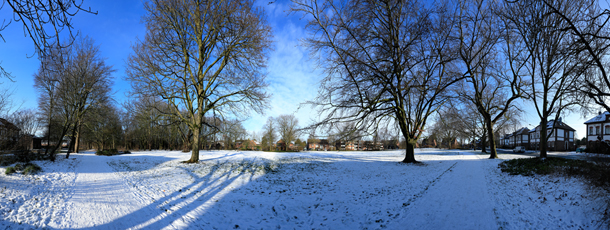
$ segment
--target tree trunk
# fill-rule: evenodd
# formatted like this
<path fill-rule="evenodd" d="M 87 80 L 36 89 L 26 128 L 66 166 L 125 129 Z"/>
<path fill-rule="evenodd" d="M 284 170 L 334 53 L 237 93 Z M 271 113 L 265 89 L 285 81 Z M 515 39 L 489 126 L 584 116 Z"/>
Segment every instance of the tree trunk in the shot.
<path fill-rule="evenodd" d="M 487 140 L 487 130 L 485 127 L 483 134 L 482 139 L 481 137 L 482 153 L 487 153 L 486 149 L 487 143 L 486 144 Z"/>
<path fill-rule="evenodd" d="M 200 131 L 195 131 L 197 132 L 193 132 L 193 139 L 191 145 L 192 143 L 192 151 L 191 158 L 187 161 L 184 163 L 197 163 L 199 160 L 199 136 Z"/>
<path fill-rule="evenodd" d="M 539 144 L 540 152 L 540 158 L 546 158 L 547 156 L 547 118 L 543 118 L 540 125 L 541 129 L 540 134 L 540 146 Z"/>
<path fill-rule="evenodd" d="M 499 158 L 496 150 L 496 146 L 493 129 L 493 123 L 491 122 L 491 118 L 488 118 L 490 119 L 486 122 L 487 128 L 488 137 L 489 141 L 488 141 L 490 148 L 490 159 L 495 159 Z"/>
<path fill-rule="evenodd" d="M 405 163 L 416 163 L 417 161 L 415 160 L 414 153 L 415 141 L 407 137 L 406 140 L 406 153 L 405 157 L 402 162 Z"/>
<path fill-rule="evenodd" d="M 80 141 L 79 142 L 80 137 L 81 127 L 80 122 L 78 122 L 78 126 L 76 134 L 75 144 L 74 151 L 75 153 L 79 153 Z"/>
<path fill-rule="evenodd" d="M 57 149 L 61 147 L 62 145 L 63 137 L 66 135 L 67 131 L 67 130 L 62 128 L 62 132 L 59 138 L 57 143 L 53 148 L 51 151 L 51 161 L 54 161 L 56 157 L 56 153 Z"/>

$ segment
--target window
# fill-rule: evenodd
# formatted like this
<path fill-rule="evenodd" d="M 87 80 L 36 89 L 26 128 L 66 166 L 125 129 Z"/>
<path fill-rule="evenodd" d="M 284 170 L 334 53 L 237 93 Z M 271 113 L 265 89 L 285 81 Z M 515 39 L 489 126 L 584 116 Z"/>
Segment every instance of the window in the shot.
<path fill-rule="evenodd" d="M 593 127 L 589 127 L 589 135 L 594 135 L 594 131 Z"/>
<path fill-rule="evenodd" d="M 610 134 L 610 125 L 606 125 L 605 128 L 604 134 Z"/>
<path fill-rule="evenodd" d="M 598 134 L 601 134 L 600 126 L 596 126 L 596 132 L 594 133 Z"/>

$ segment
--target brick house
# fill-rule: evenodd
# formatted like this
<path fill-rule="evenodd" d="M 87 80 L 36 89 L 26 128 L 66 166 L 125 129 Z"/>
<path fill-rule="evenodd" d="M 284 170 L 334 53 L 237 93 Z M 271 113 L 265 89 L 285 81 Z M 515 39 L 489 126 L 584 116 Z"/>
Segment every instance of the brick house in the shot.
<path fill-rule="evenodd" d="M 549 150 L 563 151 L 575 149 L 574 139 L 574 135 L 575 129 L 562 122 L 560 118 L 556 123 L 554 120 L 547 122 L 547 135 L 551 135 L 548 137 L 547 146 Z M 540 125 L 535 128 L 529 131 L 529 136 L 530 140 L 529 144 L 529 148 L 535 150 L 539 149 L 540 139 L 540 133 L 541 129 Z"/>

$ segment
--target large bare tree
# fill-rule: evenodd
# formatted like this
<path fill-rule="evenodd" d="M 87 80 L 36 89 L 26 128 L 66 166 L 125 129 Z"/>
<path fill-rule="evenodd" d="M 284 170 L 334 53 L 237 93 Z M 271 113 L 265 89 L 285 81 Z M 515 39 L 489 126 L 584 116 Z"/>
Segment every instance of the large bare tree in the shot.
<path fill-rule="evenodd" d="M 562 29 L 567 31 L 575 37 L 575 42 L 570 48 L 574 58 L 578 60 L 578 64 L 581 71 L 582 84 L 575 84 L 574 88 L 579 94 L 581 100 L 592 102 L 580 104 L 586 109 L 591 110 L 599 106 L 610 112 L 610 79 L 608 65 L 609 67 L 610 43 L 610 10 L 600 6 L 601 1 L 595 0 L 567 1 L 576 7 L 569 8 L 561 7 L 557 1 L 549 0 L 541 0 L 549 8 L 549 12 L 560 17 L 565 23 Z"/>
<path fill-rule="evenodd" d="M 525 62 L 512 62 L 513 53 L 518 53 L 523 51 L 514 46 L 513 35 L 510 31 L 505 29 L 505 25 L 497 13 L 502 11 L 501 5 L 493 0 L 461 0 L 460 4 L 459 27 L 459 61 L 466 78 L 460 85 L 458 92 L 463 99 L 474 105 L 483 118 L 488 139 L 487 143 L 490 148 L 490 158 L 498 158 L 495 140 L 495 124 L 504 117 L 505 113 L 514 107 L 514 101 L 525 96 L 523 89 L 527 85 L 520 74 Z"/>
<path fill-rule="evenodd" d="M 515 43 L 523 46 L 525 51 L 515 55 L 515 60 L 521 60 L 525 66 L 522 73 L 530 77 L 530 86 L 526 93 L 533 103 L 540 121 L 540 157 L 544 159 L 547 155 L 547 139 L 553 135 L 553 126 L 559 122 L 549 122 L 550 118 L 556 120 L 567 110 L 580 103 L 571 88 L 578 83 L 581 72 L 579 66 L 579 60 L 571 50 L 578 38 L 568 31 L 569 24 L 559 15 L 554 13 L 553 6 L 568 14 L 570 18 L 576 18 L 580 11 L 578 1 L 566 1 L 556 0 L 546 3 L 540 0 L 533 0 L 529 1 L 506 1 L 503 17 L 510 22 L 506 26 L 520 37 Z"/>
<path fill-rule="evenodd" d="M 318 97 L 310 103 L 318 107 L 324 118 L 318 125 L 332 125 L 339 122 L 354 122 L 359 127 L 370 127 L 374 130 L 381 124 L 396 122 L 407 144 L 406 154 L 403 162 L 410 163 L 415 162 L 414 149 L 417 140 L 425 129 L 428 117 L 446 101 L 447 87 L 458 81 L 462 74 L 455 74 L 452 63 L 455 59 L 456 47 L 452 36 L 456 25 L 454 7 L 450 2 L 432 4 L 416 1 L 382 0 L 338 1 L 324 0 L 295 0 L 291 11 L 301 13 L 309 19 L 307 27 L 311 35 L 303 42 L 319 60 L 327 75 L 322 82 Z"/>
<path fill-rule="evenodd" d="M 74 44 L 65 48 L 57 47 L 50 56 L 45 56 L 38 71 L 35 75 L 35 87 L 40 91 L 39 105 L 42 109 L 49 113 L 48 117 L 49 133 L 55 132 L 50 126 L 53 122 L 53 119 L 57 119 L 58 125 L 56 144 L 51 150 L 51 159 L 55 159 L 55 153 L 63 141 L 63 138 L 71 132 L 70 149 L 78 149 L 79 130 L 82 124 L 83 118 L 90 109 L 109 100 L 110 87 L 112 83 L 111 75 L 114 71 L 111 66 L 105 64 L 104 60 L 100 55 L 99 47 L 95 46 L 93 39 L 86 37 L 76 40 Z M 65 157 L 69 157 L 69 151 Z"/>
<path fill-rule="evenodd" d="M 203 126 L 213 126 L 204 119 L 207 113 L 214 111 L 222 117 L 232 115 L 242 115 L 251 110 L 261 113 L 266 106 L 269 95 L 265 91 L 266 84 L 264 69 L 271 42 L 271 30 L 265 18 L 265 12 L 259 8 L 255 8 L 253 0 L 245 1 L 228 0 L 222 1 L 204 1 L 200 0 L 188 1 L 153 0 L 145 2 L 144 7 L 147 13 L 143 18 L 147 29 L 146 37 L 133 46 L 134 53 L 127 60 L 127 74 L 132 83 L 135 92 L 142 95 L 152 96 L 165 100 L 171 109 L 171 113 L 165 114 L 174 117 L 187 125 L 192 132 L 192 156 L 187 162 L 193 163 L 199 161 L 199 140 Z"/>

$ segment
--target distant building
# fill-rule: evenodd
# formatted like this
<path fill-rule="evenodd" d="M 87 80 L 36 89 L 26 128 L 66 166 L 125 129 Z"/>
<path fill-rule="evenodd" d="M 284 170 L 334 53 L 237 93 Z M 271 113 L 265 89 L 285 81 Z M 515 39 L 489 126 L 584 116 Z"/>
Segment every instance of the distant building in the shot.
<path fill-rule="evenodd" d="M 547 146 L 549 150 L 563 151 L 575 149 L 574 139 L 574 135 L 575 129 L 562 122 L 560 118 L 556 123 L 554 120 L 547 122 L 547 135 L 548 137 Z M 540 133 L 542 129 L 541 129 L 540 125 L 535 128 L 529 131 L 529 148 L 535 150 L 540 148 L 540 143 L 541 137 Z"/>
<path fill-rule="evenodd" d="M 586 125 L 587 151 L 598 152 L 603 152 L 598 148 L 602 147 L 607 150 L 608 148 L 607 144 L 610 143 L 610 113 L 606 111 L 603 113 L 599 112 L 598 115 L 584 123 Z"/>
<path fill-rule="evenodd" d="M 0 149 L 6 149 L 13 148 L 15 144 L 19 141 L 20 135 L 20 129 L 12 123 L 6 120 L 7 119 L 0 118 Z"/>

